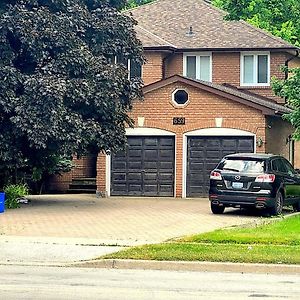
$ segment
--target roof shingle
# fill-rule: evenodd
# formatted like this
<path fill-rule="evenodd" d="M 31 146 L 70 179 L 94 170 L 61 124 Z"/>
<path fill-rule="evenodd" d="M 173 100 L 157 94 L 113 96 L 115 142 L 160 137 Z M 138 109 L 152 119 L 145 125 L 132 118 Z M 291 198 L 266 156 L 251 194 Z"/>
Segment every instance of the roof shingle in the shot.
<path fill-rule="evenodd" d="M 285 49 L 295 49 L 296 47 L 262 30 L 250 25 L 243 21 L 228 21 L 224 20 L 225 12 L 213 6 L 202 0 L 158 0 L 151 3 L 129 10 L 129 11 L 138 22 L 137 30 L 138 36 L 143 43 L 145 48 L 150 47 L 159 47 L 168 46 L 168 47 L 182 50 L 189 49 L 272 49 L 278 48 Z M 193 34 L 188 34 L 191 25 Z"/>

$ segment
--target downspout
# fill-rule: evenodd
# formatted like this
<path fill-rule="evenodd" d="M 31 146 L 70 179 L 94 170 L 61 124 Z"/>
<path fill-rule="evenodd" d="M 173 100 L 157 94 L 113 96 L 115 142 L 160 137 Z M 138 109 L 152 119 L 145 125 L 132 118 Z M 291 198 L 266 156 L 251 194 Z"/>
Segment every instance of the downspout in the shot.
<path fill-rule="evenodd" d="M 288 78 L 288 63 L 292 60 L 298 57 L 299 57 L 299 50 L 296 50 L 296 52 L 295 56 L 293 56 L 286 60 L 285 63 L 286 70 L 285 71 L 285 80 L 289 79 Z"/>
<path fill-rule="evenodd" d="M 175 50 L 171 50 L 173 51 L 165 57 L 163 58 L 162 67 L 162 79 L 166 79 L 166 62 L 170 57 L 174 56 L 175 52 Z"/>

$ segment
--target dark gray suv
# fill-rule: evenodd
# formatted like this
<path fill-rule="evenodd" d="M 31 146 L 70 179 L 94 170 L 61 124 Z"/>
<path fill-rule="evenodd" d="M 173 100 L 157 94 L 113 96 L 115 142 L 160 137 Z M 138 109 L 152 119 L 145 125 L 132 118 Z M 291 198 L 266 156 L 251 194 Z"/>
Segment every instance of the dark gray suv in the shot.
<path fill-rule="evenodd" d="M 210 183 L 209 198 L 211 205 L 211 209 L 214 214 L 220 214 L 224 212 L 225 207 L 254 207 L 258 209 L 266 209 L 273 215 L 281 214 L 283 205 L 292 205 L 295 211 L 300 211 L 300 177 L 299 170 L 295 170 L 288 160 L 281 156 L 269 154 L 233 154 L 225 156 L 214 170 L 210 173 Z"/>

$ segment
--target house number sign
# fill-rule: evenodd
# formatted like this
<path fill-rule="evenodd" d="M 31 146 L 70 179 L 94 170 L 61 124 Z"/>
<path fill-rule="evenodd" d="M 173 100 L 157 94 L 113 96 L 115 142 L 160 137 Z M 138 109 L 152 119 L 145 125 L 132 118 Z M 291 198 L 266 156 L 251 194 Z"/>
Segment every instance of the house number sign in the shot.
<path fill-rule="evenodd" d="M 173 125 L 185 125 L 185 117 L 173 117 Z"/>

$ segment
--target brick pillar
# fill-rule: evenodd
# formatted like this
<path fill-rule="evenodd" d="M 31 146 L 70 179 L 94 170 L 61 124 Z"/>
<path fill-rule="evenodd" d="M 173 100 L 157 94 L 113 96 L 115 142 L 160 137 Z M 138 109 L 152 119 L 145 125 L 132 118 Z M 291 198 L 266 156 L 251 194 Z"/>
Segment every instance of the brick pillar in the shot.
<path fill-rule="evenodd" d="M 97 193 L 96 191 L 97 196 L 102 197 L 107 197 L 108 190 L 107 192 L 106 187 L 106 155 L 100 152 L 98 155 L 97 160 L 97 181 L 96 179 L 97 187 Z"/>
<path fill-rule="evenodd" d="M 176 148 L 175 146 L 176 154 L 176 177 L 175 175 L 176 181 L 173 183 L 175 184 L 176 194 L 175 196 L 181 198 L 182 196 L 182 183 L 183 177 L 182 179 L 183 173 L 183 163 L 182 159 L 183 155 L 183 135 L 184 134 L 180 133 L 176 135 Z"/>

